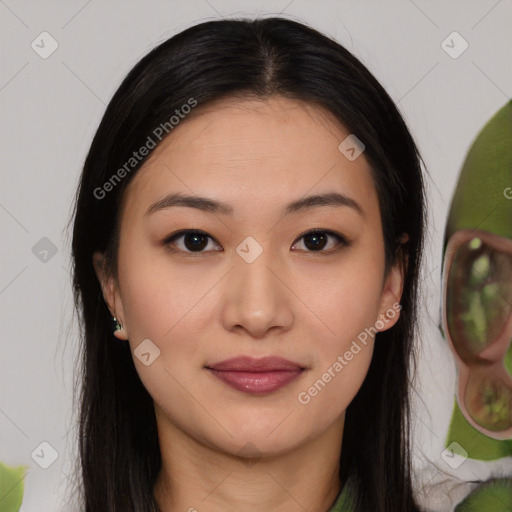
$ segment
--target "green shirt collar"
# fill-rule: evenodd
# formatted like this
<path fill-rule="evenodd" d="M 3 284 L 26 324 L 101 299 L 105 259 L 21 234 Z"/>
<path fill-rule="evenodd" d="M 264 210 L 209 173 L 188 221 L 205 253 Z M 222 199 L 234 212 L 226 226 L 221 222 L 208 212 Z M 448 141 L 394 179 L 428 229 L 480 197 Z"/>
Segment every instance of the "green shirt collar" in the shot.
<path fill-rule="evenodd" d="M 329 510 L 328 512 L 355 512 L 352 504 L 353 478 L 349 477 L 344 485 L 341 490 L 333 506 Z"/>

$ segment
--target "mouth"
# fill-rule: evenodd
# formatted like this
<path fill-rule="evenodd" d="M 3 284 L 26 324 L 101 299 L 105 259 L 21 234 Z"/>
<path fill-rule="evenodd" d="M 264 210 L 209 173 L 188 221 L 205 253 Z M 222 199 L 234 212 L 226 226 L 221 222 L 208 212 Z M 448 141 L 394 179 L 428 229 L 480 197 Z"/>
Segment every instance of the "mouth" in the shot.
<path fill-rule="evenodd" d="M 247 356 L 242 356 L 210 365 L 205 367 L 210 373 L 232 388 L 239 391 L 255 395 L 261 395 L 274 392 L 283 387 L 297 378 L 305 372 L 306 368 L 297 363 L 278 357 L 267 357 L 259 359 L 255 359 Z"/>

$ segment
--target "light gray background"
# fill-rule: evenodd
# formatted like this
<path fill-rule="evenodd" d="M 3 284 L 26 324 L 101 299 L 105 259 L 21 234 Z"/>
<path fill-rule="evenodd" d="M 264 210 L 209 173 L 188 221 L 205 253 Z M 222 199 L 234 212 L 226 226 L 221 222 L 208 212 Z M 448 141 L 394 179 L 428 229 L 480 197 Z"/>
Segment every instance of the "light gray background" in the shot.
<path fill-rule="evenodd" d="M 451 412 L 456 373 L 453 358 L 435 329 L 439 318 L 439 289 L 441 242 L 448 206 L 464 156 L 479 129 L 512 95 L 512 0 L 451 1 L 401 0 L 385 1 L 283 0 L 271 2 L 220 0 L 154 1 L 30 1 L 0 0 L 2 65 L 0 79 L 1 133 L 1 161 L 0 214 L 2 247 L 0 269 L 1 346 L 0 367 L 0 460 L 11 465 L 29 464 L 23 512 L 59 511 L 67 487 L 75 450 L 72 386 L 77 330 L 72 315 L 69 244 L 65 229 L 71 213 L 70 207 L 83 161 L 108 100 L 131 67 L 156 44 L 197 22 L 222 17 L 280 14 L 305 22 L 336 38 L 364 62 L 396 101 L 417 142 L 430 174 L 427 183 L 431 210 L 423 284 L 421 359 L 416 406 L 415 463 L 431 509 L 448 510 L 469 488 L 457 488 L 457 481 L 485 479 L 495 472 L 512 472 L 510 460 L 492 464 L 467 461 L 455 471 L 440 458 Z M 48 469 L 41 469 L 30 456 L 43 440 L 51 444 L 60 455 Z M 60 45 L 51 56 L 43 60 L 30 45 L 43 31 L 47 31 Z M 470 44 L 461 56 L 453 60 L 440 45 L 455 30 Z M 56 245 L 57 253 L 43 263 L 31 250 L 43 236 Z"/>

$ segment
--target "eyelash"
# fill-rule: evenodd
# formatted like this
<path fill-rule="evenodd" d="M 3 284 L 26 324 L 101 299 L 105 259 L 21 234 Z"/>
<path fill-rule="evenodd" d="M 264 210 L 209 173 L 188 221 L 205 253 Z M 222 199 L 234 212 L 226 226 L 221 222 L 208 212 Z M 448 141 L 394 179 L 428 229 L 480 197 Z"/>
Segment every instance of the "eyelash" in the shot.
<path fill-rule="evenodd" d="M 177 239 L 189 234 L 201 235 L 209 238 L 219 245 L 217 241 L 206 232 L 199 230 L 192 229 L 190 230 L 182 230 L 166 238 L 162 243 L 172 252 L 194 257 L 201 254 L 210 252 L 212 251 L 191 251 L 173 248 L 172 245 Z M 318 234 L 324 234 L 332 237 L 336 239 L 341 247 L 334 248 L 334 249 L 314 251 L 310 250 L 304 250 L 308 253 L 322 255 L 328 255 L 350 245 L 350 242 L 343 236 L 330 230 L 315 228 L 304 233 L 297 238 L 293 245 L 294 245 L 307 236 Z M 214 250 L 214 252 L 222 252 L 219 250 Z"/>

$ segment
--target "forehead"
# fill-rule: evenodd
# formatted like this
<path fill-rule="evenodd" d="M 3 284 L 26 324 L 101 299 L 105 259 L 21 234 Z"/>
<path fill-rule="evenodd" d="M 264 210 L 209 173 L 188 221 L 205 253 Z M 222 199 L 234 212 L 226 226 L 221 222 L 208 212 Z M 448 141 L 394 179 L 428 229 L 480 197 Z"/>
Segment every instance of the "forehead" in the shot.
<path fill-rule="evenodd" d="M 124 205 L 143 208 L 171 191 L 176 191 L 221 199 L 234 205 L 235 210 L 270 206 L 275 204 L 276 208 L 303 195 L 328 191 L 336 191 L 361 197 L 363 202 L 376 199 L 370 168 L 364 154 L 351 162 L 337 147 L 351 133 L 327 111 L 320 106 L 277 96 L 266 99 L 231 99 L 219 101 L 198 109 L 191 117 L 185 118 L 155 150 L 135 176 L 125 192 Z"/>

